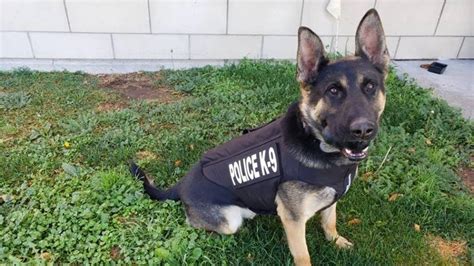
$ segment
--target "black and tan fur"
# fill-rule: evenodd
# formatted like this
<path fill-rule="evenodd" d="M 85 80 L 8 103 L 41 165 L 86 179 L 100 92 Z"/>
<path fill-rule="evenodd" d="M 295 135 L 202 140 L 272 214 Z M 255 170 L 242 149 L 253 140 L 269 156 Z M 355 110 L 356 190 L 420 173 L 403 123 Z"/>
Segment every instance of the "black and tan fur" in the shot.
<path fill-rule="evenodd" d="M 329 61 L 325 55 L 324 47 L 319 37 L 306 27 L 301 27 L 298 32 L 297 79 L 300 85 L 301 95 L 298 112 L 286 115 L 292 117 L 286 126 L 285 142 L 303 165 L 316 168 L 333 167 L 356 163 L 365 157 L 368 145 L 376 134 L 385 103 L 385 94 L 384 81 L 386 77 L 389 61 L 382 24 L 376 11 L 372 9 L 368 11 L 361 21 L 356 34 L 356 55 L 335 61 Z M 332 203 L 336 191 L 329 187 L 319 187 L 298 181 L 289 181 L 279 185 L 276 198 L 277 211 L 286 233 L 290 250 L 296 265 L 311 265 L 310 257 L 305 240 L 306 221 L 317 212 L 321 212 L 321 225 L 327 240 L 332 241 L 340 248 L 350 248 L 353 244 L 338 234 L 336 227 L 336 203 Z M 173 188 L 163 191 L 155 188 L 152 183 L 136 165 L 132 163 L 131 172 L 143 180 L 146 192 L 154 199 L 161 200 L 167 199 L 180 200 L 184 203 L 187 219 L 192 226 L 225 234 L 234 234 L 246 218 L 253 218 L 256 214 L 248 209 L 233 205 L 230 198 L 228 205 L 216 205 L 212 203 L 212 193 L 225 193 L 222 188 L 207 180 L 196 180 L 194 176 L 186 175 Z M 303 131 L 309 130 L 312 138 L 303 137 Z"/>

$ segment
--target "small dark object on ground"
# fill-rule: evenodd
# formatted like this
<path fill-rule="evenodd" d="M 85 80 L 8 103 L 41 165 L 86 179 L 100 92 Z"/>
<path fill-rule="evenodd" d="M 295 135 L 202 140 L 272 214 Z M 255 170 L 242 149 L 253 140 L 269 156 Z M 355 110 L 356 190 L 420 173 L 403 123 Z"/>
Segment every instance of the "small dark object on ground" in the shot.
<path fill-rule="evenodd" d="M 430 64 L 424 64 L 420 65 L 421 68 L 425 68 L 426 69 L 430 72 L 438 74 L 443 74 L 447 67 L 447 64 L 445 64 L 437 62 L 434 62 Z"/>

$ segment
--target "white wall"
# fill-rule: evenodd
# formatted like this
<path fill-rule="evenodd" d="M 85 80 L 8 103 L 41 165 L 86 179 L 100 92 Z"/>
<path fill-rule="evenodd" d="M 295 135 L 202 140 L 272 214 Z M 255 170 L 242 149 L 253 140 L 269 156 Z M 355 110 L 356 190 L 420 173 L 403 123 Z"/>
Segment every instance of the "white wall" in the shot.
<path fill-rule="evenodd" d="M 336 39 L 336 22 L 325 9 L 329 0 L 0 0 L 0 58 L 8 59 L 0 62 L 11 62 L 17 59 L 28 59 L 25 64 L 47 64 L 66 59 L 104 59 L 108 60 L 135 59 L 159 60 L 183 65 L 202 60 L 216 60 L 250 58 L 294 59 L 296 51 L 296 32 L 300 25 L 308 26 L 321 36 L 325 44 L 332 49 L 336 49 L 342 53 L 352 53 L 354 49 L 354 35 L 358 22 L 368 9 L 374 7 L 379 11 L 385 28 L 389 50 L 393 59 L 448 58 L 474 58 L 474 0 L 342 0 L 342 17 L 339 24 L 339 35 Z"/>

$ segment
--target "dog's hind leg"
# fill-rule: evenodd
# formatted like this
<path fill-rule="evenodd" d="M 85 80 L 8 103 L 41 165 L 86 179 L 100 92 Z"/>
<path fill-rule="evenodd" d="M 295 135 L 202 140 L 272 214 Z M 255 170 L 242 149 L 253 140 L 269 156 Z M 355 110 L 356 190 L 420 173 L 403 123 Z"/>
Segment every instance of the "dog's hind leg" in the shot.
<path fill-rule="evenodd" d="M 354 245 L 345 238 L 339 235 L 336 228 L 336 204 L 338 203 L 335 203 L 330 206 L 324 210 L 321 211 L 321 225 L 323 229 L 325 236 L 328 241 L 335 241 L 335 243 L 338 247 L 343 248 L 350 248 Z"/>
<path fill-rule="evenodd" d="M 186 205 L 186 210 L 187 222 L 194 227 L 216 232 L 222 234 L 227 234 L 225 235 L 234 234 L 239 229 L 242 224 L 244 219 L 252 219 L 256 214 L 248 209 L 233 205 L 224 206 L 205 204 L 198 204 L 194 203 L 191 205 Z"/>

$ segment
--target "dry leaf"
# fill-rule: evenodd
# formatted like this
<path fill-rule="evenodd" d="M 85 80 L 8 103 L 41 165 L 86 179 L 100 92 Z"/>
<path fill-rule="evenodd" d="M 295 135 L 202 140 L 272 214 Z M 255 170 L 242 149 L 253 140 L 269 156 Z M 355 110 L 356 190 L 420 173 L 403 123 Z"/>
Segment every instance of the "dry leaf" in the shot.
<path fill-rule="evenodd" d="M 50 260 L 51 258 L 51 254 L 47 252 L 44 252 L 40 254 L 40 258 L 44 260 Z"/>
<path fill-rule="evenodd" d="M 374 174 L 373 172 L 367 172 L 363 174 L 361 179 L 364 181 L 369 181 L 371 178 L 372 180 L 372 178 Z"/>
<path fill-rule="evenodd" d="M 388 201 L 392 202 L 398 199 L 401 195 L 402 194 L 397 193 L 393 193 L 389 196 Z"/>
<path fill-rule="evenodd" d="M 421 229 L 420 225 L 419 225 L 415 223 L 414 225 L 414 229 L 416 232 L 420 232 L 421 230 Z"/>
<path fill-rule="evenodd" d="M 412 147 L 408 149 L 408 152 L 413 153 L 417 152 L 415 151 L 417 150 L 413 147 Z"/>
<path fill-rule="evenodd" d="M 177 167 L 181 166 L 182 162 L 181 160 L 176 160 L 175 163 L 175 167 Z"/>
<path fill-rule="evenodd" d="M 189 147 L 191 150 L 194 150 L 194 144 L 190 144 Z"/>
<path fill-rule="evenodd" d="M 427 145 L 432 145 L 432 143 L 430 139 L 426 139 L 425 142 Z"/>
<path fill-rule="evenodd" d="M 348 220 L 348 225 L 356 225 L 361 224 L 361 220 L 357 218 L 355 218 L 353 219 L 349 221 Z"/>

